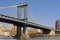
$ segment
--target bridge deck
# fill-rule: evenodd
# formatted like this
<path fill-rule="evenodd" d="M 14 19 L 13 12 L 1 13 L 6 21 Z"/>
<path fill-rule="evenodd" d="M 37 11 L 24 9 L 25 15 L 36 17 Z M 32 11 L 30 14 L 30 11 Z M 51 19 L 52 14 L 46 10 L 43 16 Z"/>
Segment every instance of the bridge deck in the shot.
<path fill-rule="evenodd" d="M 1 15 L 0 13 L 0 21 L 8 23 L 12 23 L 16 25 L 20 25 L 18 26 L 23 25 L 28 25 L 26 26 L 35 28 L 44 29 L 49 29 L 49 30 L 53 28 L 46 26 L 45 26 L 38 24 L 28 21 L 27 22 L 23 21 L 21 20 L 23 19 L 14 18 L 9 16 Z"/>

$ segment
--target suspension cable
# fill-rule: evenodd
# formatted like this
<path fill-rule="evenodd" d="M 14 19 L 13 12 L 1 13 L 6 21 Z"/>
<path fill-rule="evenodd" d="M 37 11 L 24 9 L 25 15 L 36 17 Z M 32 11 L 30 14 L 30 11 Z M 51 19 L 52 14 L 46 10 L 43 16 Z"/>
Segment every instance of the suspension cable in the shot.
<path fill-rule="evenodd" d="M 19 5 L 15 5 L 6 7 L 0 7 L 0 9 L 11 8 L 19 6 L 25 5 L 27 4 L 17 4 Z"/>
<path fill-rule="evenodd" d="M 19 4 L 17 5 L 10 6 L 4 7 L 0 7 L 0 9 L 11 8 L 16 7 L 21 5 L 23 4 Z"/>

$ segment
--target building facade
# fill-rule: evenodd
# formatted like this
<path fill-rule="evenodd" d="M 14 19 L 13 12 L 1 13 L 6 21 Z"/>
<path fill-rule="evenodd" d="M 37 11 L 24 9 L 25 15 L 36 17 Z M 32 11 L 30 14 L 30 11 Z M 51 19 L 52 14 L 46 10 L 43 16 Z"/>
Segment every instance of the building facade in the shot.
<path fill-rule="evenodd" d="M 55 24 L 55 28 L 56 30 L 60 30 L 60 21 L 58 19 Z"/>

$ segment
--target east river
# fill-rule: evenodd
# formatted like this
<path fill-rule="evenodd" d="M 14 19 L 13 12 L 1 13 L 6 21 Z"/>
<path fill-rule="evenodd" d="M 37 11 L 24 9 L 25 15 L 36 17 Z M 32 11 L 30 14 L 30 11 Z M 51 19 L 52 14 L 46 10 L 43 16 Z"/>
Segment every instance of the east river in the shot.
<path fill-rule="evenodd" d="M 60 40 L 60 38 L 31 38 L 29 39 L 0 39 L 1 40 Z"/>

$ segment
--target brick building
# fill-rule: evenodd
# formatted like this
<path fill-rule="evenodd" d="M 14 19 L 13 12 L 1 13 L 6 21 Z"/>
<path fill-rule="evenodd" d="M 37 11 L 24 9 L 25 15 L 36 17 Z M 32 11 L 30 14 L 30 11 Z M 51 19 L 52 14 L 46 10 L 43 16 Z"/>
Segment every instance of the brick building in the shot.
<path fill-rule="evenodd" d="M 58 19 L 55 24 L 55 28 L 56 30 L 60 30 L 60 21 Z"/>

